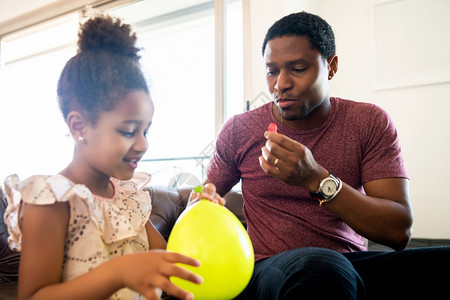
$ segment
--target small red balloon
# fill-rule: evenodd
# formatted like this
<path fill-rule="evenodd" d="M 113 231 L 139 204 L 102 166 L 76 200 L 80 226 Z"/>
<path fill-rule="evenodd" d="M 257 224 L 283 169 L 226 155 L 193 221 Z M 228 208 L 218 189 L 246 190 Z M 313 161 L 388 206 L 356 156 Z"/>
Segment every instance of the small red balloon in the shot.
<path fill-rule="evenodd" d="M 268 127 L 268 130 L 271 132 L 277 132 L 277 125 L 274 123 L 270 123 Z"/>

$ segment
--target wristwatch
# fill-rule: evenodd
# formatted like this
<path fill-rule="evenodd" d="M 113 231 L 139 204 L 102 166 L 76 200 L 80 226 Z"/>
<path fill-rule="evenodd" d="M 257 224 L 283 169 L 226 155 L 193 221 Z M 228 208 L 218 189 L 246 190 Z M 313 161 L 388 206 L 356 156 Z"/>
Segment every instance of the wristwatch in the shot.
<path fill-rule="evenodd" d="M 318 191 L 314 193 L 310 191 L 310 194 L 312 198 L 319 201 L 319 205 L 322 206 L 321 205 L 330 201 L 338 194 L 342 187 L 342 181 L 331 173 L 330 172 L 329 176 L 321 180 Z"/>

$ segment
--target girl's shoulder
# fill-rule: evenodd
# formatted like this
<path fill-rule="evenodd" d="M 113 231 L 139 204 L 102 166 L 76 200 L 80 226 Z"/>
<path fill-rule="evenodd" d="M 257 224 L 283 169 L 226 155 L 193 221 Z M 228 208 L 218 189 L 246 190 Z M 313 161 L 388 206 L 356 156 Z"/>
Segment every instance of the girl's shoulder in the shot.
<path fill-rule="evenodd" d="M 35 175 L 21 181 L 17 175 L 12 175 L 7 177 L 4 184 L 9 203 L 10 205 L 12 200 L 16 205 L 21 201 L 32 204 L 41 205 L 48 205 L 57 202 L 66 202 L 69 200 L 67 196 L 69 192 L 73 192 L 74 188 L 81 196 L 86 196 L 91 195 L 89 189 L 82 185 L 77 185 L 61 174 L 57 174 L 55 175 Z"/>
<path fill-rule="evenodd" d="M 84 199 L 94 197 L 91 192 L 84 184 L 76 184 L 61 174 L 49 175 L 34 175 L 24 180 L 20 180 L 18 176 L 14 174 L 7 177 L 4 184 L 6 193 L 8 199 L 15 199 L 15 205 L 20 201 L 38 205 L 48 205 L 57 202 L 68 202 L 73 194 L 75 194 Z M 142 190 L 150 181 L 152 175 L 142 172 L 136 172 L 134 176 L 130 180 L 122 181 L 117 179 L 111 178 L 117 188 L 123 192 L 134 192 Z"/>
<path fill-rule="evenodd" d="M 151 200 L 148 192 L 143 189 L 150 182 L 151 175 L 144 173 L 136 172 L 134 177 L 129 180 L 123 181 L 111 178 L 116 189 L 114 201 L 106 201 L 98 200 L 94 194 L 84 185 L 74 183 L 64 176 L 59 174 L 49 176 L 45 175 L 35 175 L 21 181 L 17 175 L 8 176 L 4 183 L 6 197 L 8 202 L 4 217 L 10 234 L 9 241 L 12 248 L 21 249 L 21 232 L 19 224 L 21 217 L 21 206 L 23 202 L 36 205 L 49 205 L 59 202 L 66 202 L 76 214 L 71 213 L 70 222 L 79 216 L 90 219 L 101 235 L 104 242 L 110 243 L 136 236 L 144 227 L 149 218 L 151 210 Z"/>
<path fill-rule="evenodd" d="M 20 226 L 22 218 L 22 203 L 27 203 L 37 205 L 50 205 L 55 203 L 68 201 L 66 195 L 73 185 L 73 183 L 62 175 L 54 175 L 50 176 L 44 175 L 35 175 L 21 181 L 17 175 L 9 175 L 4 182 L 4 189 L 6 198 L 8 203 L 5 211 L 4 220 L 7 226 L 9 234 L 8 241 L 12 249 L 21 250 L 21 238 L 22 234 Z"/>

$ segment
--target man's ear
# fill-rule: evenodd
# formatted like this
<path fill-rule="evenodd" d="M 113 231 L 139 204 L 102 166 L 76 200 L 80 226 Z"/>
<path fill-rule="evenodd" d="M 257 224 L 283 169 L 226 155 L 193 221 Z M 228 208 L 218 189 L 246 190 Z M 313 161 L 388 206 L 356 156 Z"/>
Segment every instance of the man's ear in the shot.
<path fill-rule="evenodd" d="M 327 61 L 328 65 L 328 69 L 329 79 L 330 79 L 337 73 L 338 69 L 338 56 L 335 54 L 334 54 L 328 58 Z"/>
<path fill-rule="evenodd" d="M 77 143 L 81 143 L 85 142 L 85 138 L 87 130 L 87 127 L 88 123 L 83 113 L 82 113 L 78 111 L 72 111 L 67 115 L 66 122 L 67 124 L 71 133 L 71 134 Z"/>

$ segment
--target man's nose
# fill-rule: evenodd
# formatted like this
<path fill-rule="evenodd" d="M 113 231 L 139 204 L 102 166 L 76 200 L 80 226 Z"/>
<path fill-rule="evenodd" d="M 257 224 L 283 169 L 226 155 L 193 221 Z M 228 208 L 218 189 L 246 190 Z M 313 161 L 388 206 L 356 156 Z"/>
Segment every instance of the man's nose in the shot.
<path fill-rule="evenodd" d="M 287 71 L 281 70 L 279 73 L 276 84 L 275 85 L 275 89 L 280 92 L 282 92 L 292 87 L 292 81 L 290 75 Z"/>

